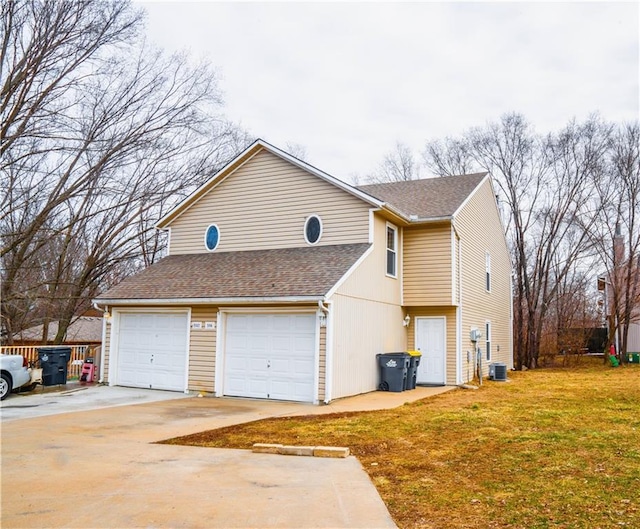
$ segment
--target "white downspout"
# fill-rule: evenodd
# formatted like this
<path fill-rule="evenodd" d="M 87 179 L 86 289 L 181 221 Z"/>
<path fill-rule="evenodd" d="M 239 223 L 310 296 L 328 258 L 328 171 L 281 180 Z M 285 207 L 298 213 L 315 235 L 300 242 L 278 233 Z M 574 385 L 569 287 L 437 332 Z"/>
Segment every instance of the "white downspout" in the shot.
<path fill-rule="evenodd" d="M 326 314 L 325 359 L 325 394 L 324 403 L 328 405 L 332 397 L 333 371 L 333 320 L 331 308 L 332 301 L 327 301 L 319 300 L 318 305 L 319 309 Z"/>

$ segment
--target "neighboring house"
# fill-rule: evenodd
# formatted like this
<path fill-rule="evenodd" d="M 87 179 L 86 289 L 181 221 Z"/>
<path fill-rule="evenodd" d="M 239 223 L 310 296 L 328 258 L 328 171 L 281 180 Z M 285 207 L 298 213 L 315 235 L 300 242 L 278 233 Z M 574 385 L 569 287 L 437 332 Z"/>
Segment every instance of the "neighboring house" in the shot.
<path fill-rule="evenodd" d="M 640 256 L 636 255 L 630 256 L 626 252 L 624 240 L 621 234 L 620 225 L 617 223 L 613 239 L 612 260 L 609 264 L 610 272 L 606 272 L 598 276 L 598 290 L 603 292 L 604 314 L 610 338 L 619 354 L 633 353 L 640 352 Z M 624 336 L 625 331 L 627 335 L 626 348 Z"/>
<path fill-rule="evenodd" d="M 352 187 L 259 139 L 157 223 L 158 228 L 169 232 L 169 256 L 101 295 L 96 301 L 107 312 L 103 376 L 110 384 L 182 391 L 206 391 L 218 396 L 236 396 L 320 403 L 375 390 L 379 382 L 376 354 L 418 349 L 424 354 L 418 370 L 418 384 L 457 385 L 472 379 L 475 357 L 469 331 L 480 330 L 485 375 L 490 362 L 501 361 L 512 367 L 510 260 L 490 177 L 487 173 L 357 187 Z"/>
<path fill-rule="evenodd" d="M 640 324 L 636 323 L 630 323 L 629 326 L 627 348 L 627 353 L 640 353 Z"/>
<path fill-rule="evenodd" d="M 72 321 L 68 328 L 63 344 L 68 345 L 89 345 L 93 347 L 101 346 L 102 336 L 103 318 L 94 316 L 81 316 Z M 24 330 L 13 336 L 13 344 L 17 346 L 22 345 L 39 345 L 43 344 L 43 325 L 38 325 Z M 58 322 L 55 321 L 48 324 L 46 344 L 52 344 L 58 332 Z"/>

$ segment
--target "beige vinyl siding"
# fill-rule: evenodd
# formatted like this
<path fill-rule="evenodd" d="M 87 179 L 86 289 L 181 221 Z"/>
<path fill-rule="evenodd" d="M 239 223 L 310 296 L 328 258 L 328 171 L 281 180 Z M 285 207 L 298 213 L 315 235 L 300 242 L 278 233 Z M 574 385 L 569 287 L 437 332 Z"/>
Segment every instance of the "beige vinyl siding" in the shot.
<path fill-rule="evenodd" d="M 402 229 L 398 227 L 397 269 L 399 277 L 393 278 L 386 275 L 386 235 L 387 221 L 374 213 L 374 241 L 372 250 L 359 264 L 331 297 L 333 325 L 333 337 L 332 399 L 358 394 L 375 390 L 379 382 L 376 354 L 386 352 L 403 351 L 406 347 L 406 328 L 402 325 L 404 316 L 401 304 L 402 238 Z"/>
<path fill-rule="evenodd" d="M 319 215 L 323 225 L 322 237 L 317 245 L 328 245 L 367 242 L 369 225 L 369 205 L 354 196 L 268 152 L 263 150 L 223 180 L 170 224 L 170 254 L 205 253 L 204 236 L 208 225 L 216 224 L 220 231 L 219 252 L 297 247 L 306 246 L 303 232 L 306 218 L 313 213 Z"/>
<path fill-rule="evenodd" d="M 404 314 L 401 306 L 335 294 L 332 298 L 332 315 L 334 319 L 332 380 L 333 384 L 332 399 L 368 392 L 376 390 L 379 382 L 376 354 L 406 350 L 406 329 L 402 324 Z"/>
<path fill-rule="evenodd" d="M 358 266 L 340 286 L 336 293 L 346 296 L 365 299 L 369 299 L 393 304 L 400 305 L 402 300 L 401 288 L 402 284 L 402 229 L 398 228 L 397 268 L 398 272 L 396 279 L 386 275 L 386 234 L 387 220 L 374 213 L 374 236 L 373 249 Z"/>
<path fill-rule="evenodd" d="M 485 323 L 490 320 L 492 328 L 492 362 L 504 362 L 512 368 L 511 297 L 511 263 L 491 185 L 488 179 L 459 213 L 456 218 L 455 225 L 461 239 L 462 295 L 462 351 L 470 349 L 473 345 L 469 338 L 471 328 L 478 328 L 483 335 L 479 344 L 483 352 L 483 373 L 489 373 L 485 353 Z M 485 253 L 490 251 L 491 267 L 491 292 L 486 292 L 485 271 Z"/>
<path fill-rule="evenodd" d="M 445 306 L 443 307 L 412 307 L 407 310 L 410 317 L 410 323 L 407 332 L 407 349 L 411 350 L 415 349 L 415 317 L 446 317 L 446 385 L 455 385 L 457 381 L 456 373 L 457 357 L 456 307 Z M 463 356 L 463 366 L 466 366 L 466 353 Z"/>
<path fill-rule="evenodd" d="M 404 256 L 403 281 L 405 306 L 435 306 L 450 305 L 452 301 L 452 242 L 451 227 L 448 222 L 443 224 L 404 228 L 403 252 Z"/>
<path fill-rule="evenodd" d="M 201 391 L 213 393 L 215 388 L 214 383 L 217 322 L 217 313 L 218 309 L 215 307 L 199 307 L 197 306 L 192 308 L 191 317 L 191 323 L 200 322 L 202 325 L 202 329 L 194 329 L 193 324 L 190 333 L 189 356 L 189 366 L 188 389 L 191 391 Z M 205 322 L 214 322 L 215 329 L 205 329 Z"/>

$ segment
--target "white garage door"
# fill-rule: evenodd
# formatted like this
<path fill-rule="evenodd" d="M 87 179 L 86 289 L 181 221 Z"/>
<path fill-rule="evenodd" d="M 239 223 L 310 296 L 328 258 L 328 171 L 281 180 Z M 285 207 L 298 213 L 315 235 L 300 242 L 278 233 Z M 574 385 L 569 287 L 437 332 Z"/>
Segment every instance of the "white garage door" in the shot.
<path fill-rule="evenodd" d="M 117 385 L 179 391 L 184 391 L 186 387 L 186 372 L 188 325 L 188 313 L 122 313 L 119 318 L 119 332 L 117 356 L 117 373 L 115 379 Z"/>
<path fill-rule="evenodd" d="M 229 314 L 226 321 L 226 341 L 224 383 L 224 395 L 308 402 L 312 402 L 314 398 L 316 319 L 315 314 Z"/>

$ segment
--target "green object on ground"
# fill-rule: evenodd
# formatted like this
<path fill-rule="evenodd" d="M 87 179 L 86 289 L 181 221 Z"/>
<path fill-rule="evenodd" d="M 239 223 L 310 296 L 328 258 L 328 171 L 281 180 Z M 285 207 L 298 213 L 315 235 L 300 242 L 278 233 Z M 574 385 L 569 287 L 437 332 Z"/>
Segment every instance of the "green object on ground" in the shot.
<path fill-rule="evenodd" d="M 630 363 L 635 363 L 640 364 L 640 353 L 628 353 L 627 360 Z"/>
<path fill-rule="evenodd" d="M 617 367 L 619 366 L 619 362 L 617 358 L 615 356 L 611 355 L 609 357 L 610 362 L 612 367 Z"/>

